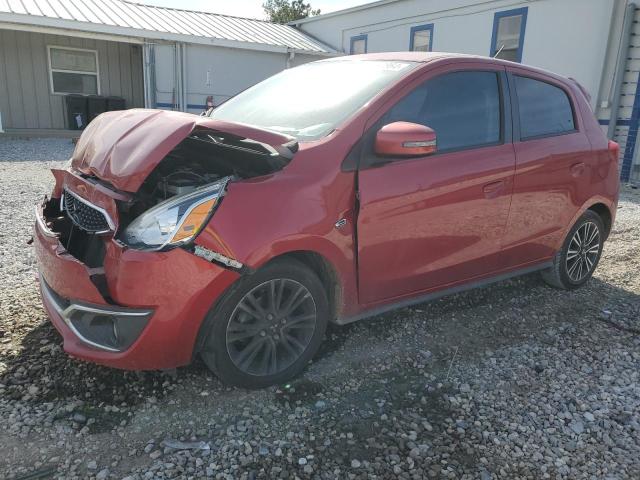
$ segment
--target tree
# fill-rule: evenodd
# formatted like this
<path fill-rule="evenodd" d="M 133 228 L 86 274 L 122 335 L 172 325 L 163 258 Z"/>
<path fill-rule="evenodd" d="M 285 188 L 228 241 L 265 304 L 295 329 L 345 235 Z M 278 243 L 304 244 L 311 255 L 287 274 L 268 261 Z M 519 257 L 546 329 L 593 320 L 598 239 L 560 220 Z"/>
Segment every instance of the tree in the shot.
<path fill-rule="evenodd" d="M 318 9 L 314 10 L 309 3 L 306 3 L 302 0 L 266 0 L 263 4 L 263 9 L 268 16 L 270 21 L 276 23 L 285 24 L 289 22 L 310 16 L 319 15 L 321 11 Z"/>

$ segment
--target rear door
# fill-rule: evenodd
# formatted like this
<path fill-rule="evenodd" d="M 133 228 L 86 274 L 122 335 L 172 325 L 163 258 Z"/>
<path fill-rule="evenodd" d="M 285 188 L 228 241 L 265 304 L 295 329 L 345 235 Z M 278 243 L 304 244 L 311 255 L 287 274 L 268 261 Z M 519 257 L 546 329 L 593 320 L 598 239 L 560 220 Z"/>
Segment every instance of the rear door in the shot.
<path fill-rule="evenodd" d="M 429 73 L 421 85 L 405 94 L 365 135 L 358 181 L 360 207 L 357 223 L 360 302 L 369 304 L 470 279 L 503 268 L 499 253 L 508 215 L 515 159 L 511 138 L 509 99 L 504 69 L 497 66 L 471 63 L 450 72 L 446 67 Z M 377 158 L 373 150 L 373 141 L 378 128 L 396 121 L 408 121 L 429 126 L 436 132 L 438 153 L 429 156 L 407 159 Z"/>
<path fill-rule="evenodd" d="M 554 254 L 571 220 L 589 195 L 590 183 L 593 173 L 593 156 L 590 143 L 584 130 L 574 94 L 567 86 L 551 78 L 521 69 L 511 68 L 509 77 L 514 105 L 514 144 L 516 159 L 513 196 L 504 246 L 505 254 L 510 266 L 517 266 L 546 259 Z"/>

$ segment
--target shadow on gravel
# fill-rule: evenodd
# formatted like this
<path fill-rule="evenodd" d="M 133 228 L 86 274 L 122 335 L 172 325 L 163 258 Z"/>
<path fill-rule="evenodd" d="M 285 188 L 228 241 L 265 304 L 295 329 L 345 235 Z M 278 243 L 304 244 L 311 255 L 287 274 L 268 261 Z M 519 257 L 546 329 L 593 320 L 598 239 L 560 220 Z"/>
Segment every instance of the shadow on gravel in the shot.
<path fill-rule="evenodd" d="M 330 327 L 326 341 L 314 362 L 321 363 L 344 347 L 351 334 L 358 334 L 368 344 L 386 345 L 391 330 L 397 333 L 404 323 L 409 324 L 421 321 L 427 324 L 420 329 L 435 335 L 426 347 L 433 352 L 435 362 L 439 370 L 446 369 L 455 348 L 468 353 L 501 346 L 535 334 L 539 320 L 521 322 L 514 326 L 505 321 L 484 331 L 475 321 L 480 321 L 493 311 L 497 314 L 511 308 L 513 298 L 526 298 L 517 305 L 523 316 L 535 316 L 544 306 L 551 315 L 566 322 L 592 319 L 606 324 L 609 328 L 634 334 L 640 326 L 635 319 L 640 318 L 640 296 L 594 278 L 585 288 L 570 292 L 558 291 L 545 286 L 538 275 L 529 275 L 481 289 L 467 292 L 365 320 L 366 324 L 354 324 L 342 327 Z M 72 398 L 84 400 L 86 409 L 101 404 L 133 406 L 154 397 L 157 401 L 172 392 L 176 382 L 176 375 L 162 372 L 130 372 L 113 369 L 70 358 L 62 350 L 61 338 L 49 322 L 43 322 L 25 335 L 19 353 L 2 359 L 7 368 L 0 378 L 0 382 L 6 386 L 5 394 L 7 398 L 43 402 Z M 293 388 L 282 387 L 276 398 L 282 403 L 310 402 L 323 390 L 323 385 L 306 380 L 304 376 L 291 383 Z M 180 376 L 204 377 L 211 374 L 199 360 L 192 365 L 179 370 Z M 425 339 L 417 339 L 413 347 L 398 341 L 396 347 L 415 353 Z M 463 321 L 448 321 L 452 316 Z M 384 355 L 395 356 L 394 352 L 387 351 Z"/>
<path fill-rule="evenodd" d="M 88 407 L 98 404 L 117 405 L 124 403 L 128 405 L 135 405 L 150 397 L 161 398 L 165 395 L 166 387 L 174 383 L 176 377 L 162 372 L 127 372 L 98 365 L 71 358 L 62 349 L 62 340 L 55 328 L 48 322 L 44 322 L 29 332 L 22 341 L 22 348 L 18 354 L 4 359 L 7 369 L 0 377 L 0 383 L 6 385 L 5 395 L 12 399 L 20 399 L 28 395 L 28 400 L 44 402 L 74 397 L 83 400 Z"/>

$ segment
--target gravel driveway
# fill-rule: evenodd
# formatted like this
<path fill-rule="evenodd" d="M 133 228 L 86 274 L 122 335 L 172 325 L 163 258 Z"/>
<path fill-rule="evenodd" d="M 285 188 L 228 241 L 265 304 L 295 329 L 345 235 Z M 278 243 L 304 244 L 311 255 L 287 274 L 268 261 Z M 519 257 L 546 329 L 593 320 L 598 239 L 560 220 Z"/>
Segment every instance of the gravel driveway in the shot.
<path fill-rule="evenodd" d="M 624 188 L 616 223 L 595 276 L 585 288 L 570 293 L 550 289 L 534 274 L 330 331 L 322 353 L 300 378 L 289 385 L 256 391 L 226 388 L 199 363 L 167 373 L 127 373 L 72 360 L 61 351 L 61 339 L 47 321 L 36 292 L 33 250 L 28 246 L 34 202 L 50 190 L 53 180 L 48 169 L 61 166 L 71 151 L 69 140 L 30 143 L 0 140 L 0 453 L 0 478 L 18 478 L 30 472 L 41 472 L 44 478 L 290 478 L 568 478 L 640 479 L 640 191 Z"/>

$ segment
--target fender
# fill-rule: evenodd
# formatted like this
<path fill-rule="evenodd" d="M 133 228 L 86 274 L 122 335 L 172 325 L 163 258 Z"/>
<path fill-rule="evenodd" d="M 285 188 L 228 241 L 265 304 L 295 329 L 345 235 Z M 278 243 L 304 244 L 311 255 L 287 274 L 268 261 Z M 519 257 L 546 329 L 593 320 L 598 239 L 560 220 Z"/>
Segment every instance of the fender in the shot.
<path fill-rule="evenodd" d="M 310 151 L 300 150 L 293 162 L 282 170 L 270 175 L 229 183 L 226 194 L 207 225 L 195 240 L 195 244 L 218 253 L 243 264 L 249 271 L 256 270 L 274 258 L 294 252 L 313 252 L 325 259 L 333 268 L 340 283 L 342 303 L 345 312 L 351 309 L 358 309 L 357 295 L 355 249 L 355 201 L 354 172 L 343 172 L 325 168 L 326 164 L 310 155 Z M 296 168 L 305 164 L 303 174 Z M 291 224 L 298 225 L 292 232 Z M 301 199 L 292 203 L 291 198 Z"/>
<path fill-rule="evenodd" d="M 596 195 L 591 197 L 585 202 L 582 205 L 565 228 L 561 236 L 559 241 L 556 245 L 556 250 L 560 250 L 569 232 L 576 222 L 588 209 L 597 204 L 604 204 L 609 211 L 611 218 L 611 226 L 612 228 L 615 220 L 617 202 L 613 202 L 609 199 L 600 195 Z"/>

